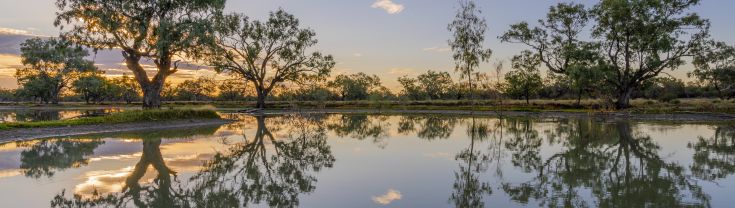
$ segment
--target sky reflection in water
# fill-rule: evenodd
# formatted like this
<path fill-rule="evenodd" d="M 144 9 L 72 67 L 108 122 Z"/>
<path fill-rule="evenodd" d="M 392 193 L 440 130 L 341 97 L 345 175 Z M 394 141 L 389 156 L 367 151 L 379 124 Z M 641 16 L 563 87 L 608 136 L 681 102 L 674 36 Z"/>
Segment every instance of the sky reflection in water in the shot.
<path fill-rule="evenodd" d="M 70 205 L 91 206 L 199 206 L 222 207 L 252 206 L 259 207 L 482 207 L 486 206 L 507 207 L 567 206 L 580 207 L 634 207 L 647 206 L 660 207 L 702 206 L 725 207 L 733 203 L 731 195 L 735 192 L 735 127 L 727 125 L 666 125 L 623 121 L 605 122 L 584 119 L 482 118 L 422 115 L 390 116 L 366 115 L 330 115 L 253 117 L 231 114 L 241 121 L 230 125 L 180 130 L 125 133 L 7 143 L 0 146 L 0 199 L 10 207 L 38 207 Z"/>

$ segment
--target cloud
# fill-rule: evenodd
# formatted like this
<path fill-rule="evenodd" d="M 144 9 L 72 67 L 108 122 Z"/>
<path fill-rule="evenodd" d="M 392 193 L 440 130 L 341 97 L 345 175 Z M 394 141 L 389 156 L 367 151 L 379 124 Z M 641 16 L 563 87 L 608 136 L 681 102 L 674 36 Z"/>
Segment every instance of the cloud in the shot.
<path fill-rule="evenodd" d="M 398 191 L 393 189 L 389 189 L 388 192 L 383 195 L 379 196 L 376 196 L 372 197 L 372 200 L 376 203 L 382 205 L 387 205 L 396 200 L 400 200 L 402 198 L 402 194 Z"/>
<path fill-rule="evenodd" d="M 356 57 L 361 57 L 364 55 L 360 53 L 354 53 L 353 56 Z"/>
<path fill-rule="evenodd" d="M 447 47 L 445 48 L 435 47 L 431 47 L 429 48 L 424 48 L 423 51 L 431 52 L 435 52 L 442 53 L 451 51 L 451 49 Z"/>
<path fill-rule="evenodd" d="M 372 4 L 371 8 L 379 8 L 384 10 L 388 13 L 391 14 L 395 14 L 399 13 L 404 10 L 404 6 L 400 4 L 397 4 L 390 0 L 377 0 L 376 2 Z"/>
<path fill-rule="evenodd" d="M 392 75 L 399 76 L 407 75 L 411 75 L 416 73 L 416 70 L 412 68 L 392 68 L 388 73 Z"/>
<path fill-rule="evenodd" d="M 10 28 L 6 28 L 0 27 L 0 34 L 5 35 L 32 35 L 32 33 L 26 30 L 16 29 Z"/>

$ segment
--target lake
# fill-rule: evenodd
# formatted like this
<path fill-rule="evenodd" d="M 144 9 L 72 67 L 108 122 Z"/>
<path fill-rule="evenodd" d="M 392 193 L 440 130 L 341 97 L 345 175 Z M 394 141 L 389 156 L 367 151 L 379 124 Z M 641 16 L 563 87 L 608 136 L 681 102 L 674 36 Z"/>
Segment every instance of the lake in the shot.
<path fill-rule="evenodd" d="M 107 108 L 89 108 L 71 109 L 67 108 L 65 109 L 61 108 L 37 109 L 28 109 L 6 108 L 0 108 L 0 123 L 11 122 L 20 122 L 43 121 L 62 120 L 82 117 L 93 116 L 110 113 L 123 111 L 125 108 L 112 107 Z"/>
<path fill-rule="evenodd" d="M 573 207 L 732 207 L 735 200 L 735 126 L 719 124 L 673 124 L 660 122 L 600 121 L 593 119 L 542 119 L 527 117 L 506 118 L 432 115 L 293 115 L 256 117 L 238 114 L 225 114 L 239 122 L 226 125 L 177 130 L 121 133 L 35 140 L 0 144 L 0 199 L 4 207 L 93 206 L 217 207 Z"/>

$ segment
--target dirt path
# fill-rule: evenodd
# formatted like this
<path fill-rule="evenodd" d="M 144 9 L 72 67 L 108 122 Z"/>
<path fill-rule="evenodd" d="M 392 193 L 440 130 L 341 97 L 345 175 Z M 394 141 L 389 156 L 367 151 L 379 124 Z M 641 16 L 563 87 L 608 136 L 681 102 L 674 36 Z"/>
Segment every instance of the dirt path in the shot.
<path fill-rule="evenodd" d="M 121 132 L 145 130 L 172 129 L 186 128 L 213 125 L 221 125 L 234 122 L 230 120 L 216 119 L 194 119 L 192 120 L 164 121 L 158 122 L 144 122 L 134 123 L 110 124 L 74 126 L 62 127 L 37 128 L 27 129 L 17 129 L 5 131 L 0 131 L 0 142 L 4 142 L 33 139 L 55 137 L 61 137 L 83 135 L 89 134 Z"/>

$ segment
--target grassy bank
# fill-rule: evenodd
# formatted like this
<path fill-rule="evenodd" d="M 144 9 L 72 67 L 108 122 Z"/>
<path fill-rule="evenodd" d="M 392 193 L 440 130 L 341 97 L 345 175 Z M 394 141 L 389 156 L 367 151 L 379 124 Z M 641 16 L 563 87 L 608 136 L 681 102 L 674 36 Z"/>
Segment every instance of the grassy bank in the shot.
<path fill-rule="evenodd" d="M 735 114 L 735 101 L 731 100 L 709 99 L 680 99 L 673 102 L 665 102 L 643 99 L 636 99 L 631 101 L 631 108 L 622 110 L 615 109 L 612 104 L 599 100 L 590 99 L 582 100 L 581 104 L 577 105 L 576 100 L 544 100 L 531 100 L 530 104 L 526 104 L 525 100 L 479 100 L 475 101 L 463 100 L 404 101 L 328 101 L 324 102 L 308 101 L 286 101 L 268 102 L 268 109 L 379 109 L 402 110 L 465 110 L 488 111 L 513 111 L 536 112 L 552 111 L 571 112 L 615 112 L 622 111 L 643 114 L 678 113 L 685 112 L 716 113 L 724 113 Z M 165 106 L 180 108 L 196 108 L 197 106 L 208 105 L 219 108 L 251 108 L 255 103 L 247 102 L 171 102 Z"/>
<path fill-rule="evenodd" d="M 23 128 L 32 128 L 53 127 L 72 126 L 84 125 L 107 124 L 128 123 L 139 122 L 162 121 L 192 119 L 220 119 L 219 115 L 215 111 L 209 110 L 136 110 L 131 111 L 126 111 L 98 117 L 90 117 L 65 120 L 26 122 L 22 122 L 0 123 L 0 130 L 5 130 Z"/>
<path fill-rule="evenodd" d="M 531 104 L 526 104 L 525 100 L 479 100 L 475 101 L 463 100 L 395 101 L 271 101 L 267 103 L 269 109 L 379 109 L 402 110 L 465 110 L 488 111 L 513 111 L 536 112 L 550 111 L 573 112 L 615 112 L 620 111 L 613 108 L 612 104 L 604 102 L 603 100 L 589 99 L 582 100 L 581 105 L 577 105 L 575 100 L 559 100 L 537 99 L 531 100 Z M 678 113 L 685 112 L 716 113 L 722 113 L 735 114 L 735 100 L 706 99 L 694 98 L 692 99 L 680 99 L 670 102 L 663 102 L 655 100 L 635 99 L 631 101 L 632 107 L 621 111 L 642 114 Z M 239 109 L 252 108 L 256 103 L 252 101 L 200 101 L 196 102 L 178 101 L 170 101 L 164 103 L 164 108 L 181 109 Z M 64 103 L 56 106 L 23 104 L 10 106 L 29 108 L 43 108 L 47 107 L 58 108 L 77 107 L 81 108 L 98 107 L 125 107 L 138 108 L 140 104 L 126 105 L 128 104 L 88 105 L 81 103 Z"/>

